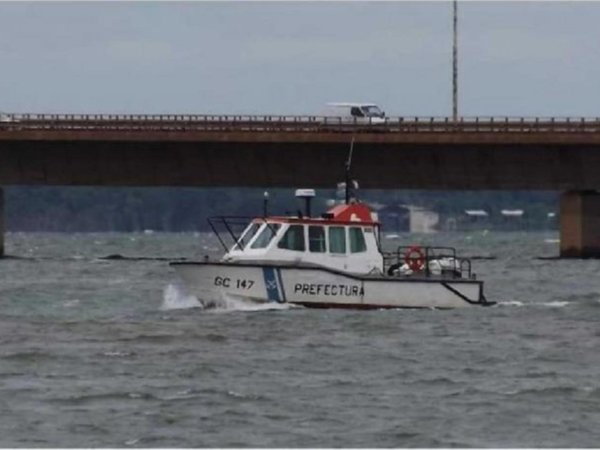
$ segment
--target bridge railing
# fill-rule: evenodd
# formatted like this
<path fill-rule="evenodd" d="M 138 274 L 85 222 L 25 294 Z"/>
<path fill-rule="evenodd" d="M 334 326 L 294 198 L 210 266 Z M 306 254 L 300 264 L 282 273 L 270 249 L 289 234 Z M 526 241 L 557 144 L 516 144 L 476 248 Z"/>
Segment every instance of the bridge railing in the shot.
<path fill-rule="evenodd" d="M 430 117 L 417 116 L 409 117 L 366 118 L 294 115 L 209 115 L 187 114 L 17 114 L 0 113 L 0 130 L 28 129 L 37 130 L 102 130 L 193 131 L 314 132 L 434 132 L 528 132 L 600 132 L 600 117 L 502 117 L 492 116 L 462 117 L 455 121 L 449 117 L 434 116 Z"/>

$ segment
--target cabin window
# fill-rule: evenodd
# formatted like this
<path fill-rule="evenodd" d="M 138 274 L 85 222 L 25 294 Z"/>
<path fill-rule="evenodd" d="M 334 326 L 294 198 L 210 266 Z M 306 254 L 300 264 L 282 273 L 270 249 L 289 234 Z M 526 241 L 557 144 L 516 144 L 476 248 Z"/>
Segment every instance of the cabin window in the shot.
<path fill-rule="evenodd" d="M 251 248 L 256 249 L 266 248 L 276 234 L 280 227 L 280 224 L 265 224 L 265 225 L 260 233 L 251 245 Z"/>
<path fill-rule="evenodd" d="M 386 115 L 376 106 L 374 105 L 370 105 L 368 106 L 364 106 L 361 108 L 367 117 L 378 117 L 382 118 Z"/>
<path fill-rule="evenodd" d="M 346 252 L 346 246 L 345 231 L 344 227 L 338 227 L 330 226 L 329 229 L 329 245 L 330 253 L 345 254 Z"/>
<path fill-rule="evenodd" d="M 323 226 L 309 226 L 308 230 L 309 248 L 310 252 L 322 253 L 326 252 L 325 232 Z"/>
<path fill-rule="evenodd" d="M 351 110 L 351 115 L 354 117 L 363 117 L 364 115 L 360 108 L 356 107 L 352 107 Z"/>
<path fill-rule="evenodd" d="M 366 252 L 366 244 L 362 229 L 357 227 L 350 227 L 349 230 L 350 252 L 355 253 Z"/>
<path fill-rule="evenodd" d="M 291 225 L 284 234 L 278 244 L 279 248 L 297 251 L 305 251 L 304 228 L 302 225 Z"/>

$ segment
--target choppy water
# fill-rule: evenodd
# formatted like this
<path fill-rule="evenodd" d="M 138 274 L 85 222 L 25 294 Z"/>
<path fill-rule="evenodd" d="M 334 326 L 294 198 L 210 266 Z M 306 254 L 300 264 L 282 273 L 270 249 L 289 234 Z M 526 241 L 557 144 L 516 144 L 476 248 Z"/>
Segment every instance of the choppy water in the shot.
<path fill-rule="evenodd" d="M 426 310 L 366 311 L 289 309 L 257 310 L 239 303 L 208 309 L 179 289 L 165 260 L 107 260 L 99 258 L 116 253 L 133 257 L 192 258 L 216 251 L 216 244 L 204 235 L 155 233 L 74 235 L 8 234 L 7 253 L 22 257 L 0 260 L 0 447 L 221 447 L 238 446 L 317 447 L 416 447 L 599 446 L 600 434 L 600 261 L 537 260 L 533 257 L 558 254 L 555 233 L 482 233 L 424 236 L 422 242 L 455 245 L 468 255 L 493 256 L 497 259 L 474 261 L 476 273 L 485 280 L 487 297 L 500 302 L 498 307 L 443 311 Z M 395 244 L 415 241 L 403 235 Z"/>

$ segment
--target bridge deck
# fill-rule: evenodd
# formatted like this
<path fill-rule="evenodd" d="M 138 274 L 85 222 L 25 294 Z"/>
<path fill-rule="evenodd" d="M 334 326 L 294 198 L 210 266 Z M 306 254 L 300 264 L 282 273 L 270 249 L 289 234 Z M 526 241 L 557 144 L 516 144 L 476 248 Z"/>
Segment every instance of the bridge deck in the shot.
<path fill-rule="evenodd" d="M 350 141 L 355 140 L 353 173 L 363 187 L 378 188 L 461 189 L 534 189 L 577 190 L 600 189 L 600 118 L 462 118 L 456 122 L 444 117 L 387 118 L 384 124 L 347 122 L 340 118 L 308 116 L 123 115 L 73 115 L 1 114 L 0 119 L 0 184 L 234 186 L 299 186 L 330 187 L 343 178 L 343 168 Z"/>
<path fill-rule="evenodd" d="M 371 118 L 363 120 L 324 116 L 272 116 L 250 115 L 151 115 L 27 114 L 1 114 L 0 119 L 0 131 L 23 130 L 110 131 L 167 131 L 190 132 L 204 131 L 223 132 L 227 131 L 312 133 L 329 132 L 363 134 L 449 133 L 563 133 L 600 133 L 600 117 L 538 117 L 534 118 L 518 117 L 461 117 L 457 122 L 448 117 L 401 117 L 385 118 L 383 123 L 374 122 Z"/>

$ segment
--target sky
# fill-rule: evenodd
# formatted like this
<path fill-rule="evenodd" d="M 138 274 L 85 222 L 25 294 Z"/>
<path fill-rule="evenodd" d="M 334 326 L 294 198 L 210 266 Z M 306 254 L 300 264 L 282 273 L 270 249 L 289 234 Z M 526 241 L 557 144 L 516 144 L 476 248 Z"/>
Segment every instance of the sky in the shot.
<path fill-rule="evenodd" d="M 366 101 L 378 103 L 390 116 L 447 116 L 451 114 L 452 2 L 216 2 L 34 2 L 0 2 L 0 111 L 27 113 L 117 113 L 318 114 L 329 101 Z M 459 114 L 463 116 L 600 116 L 600 3 L 578 2 L 459 2 Z"/>

